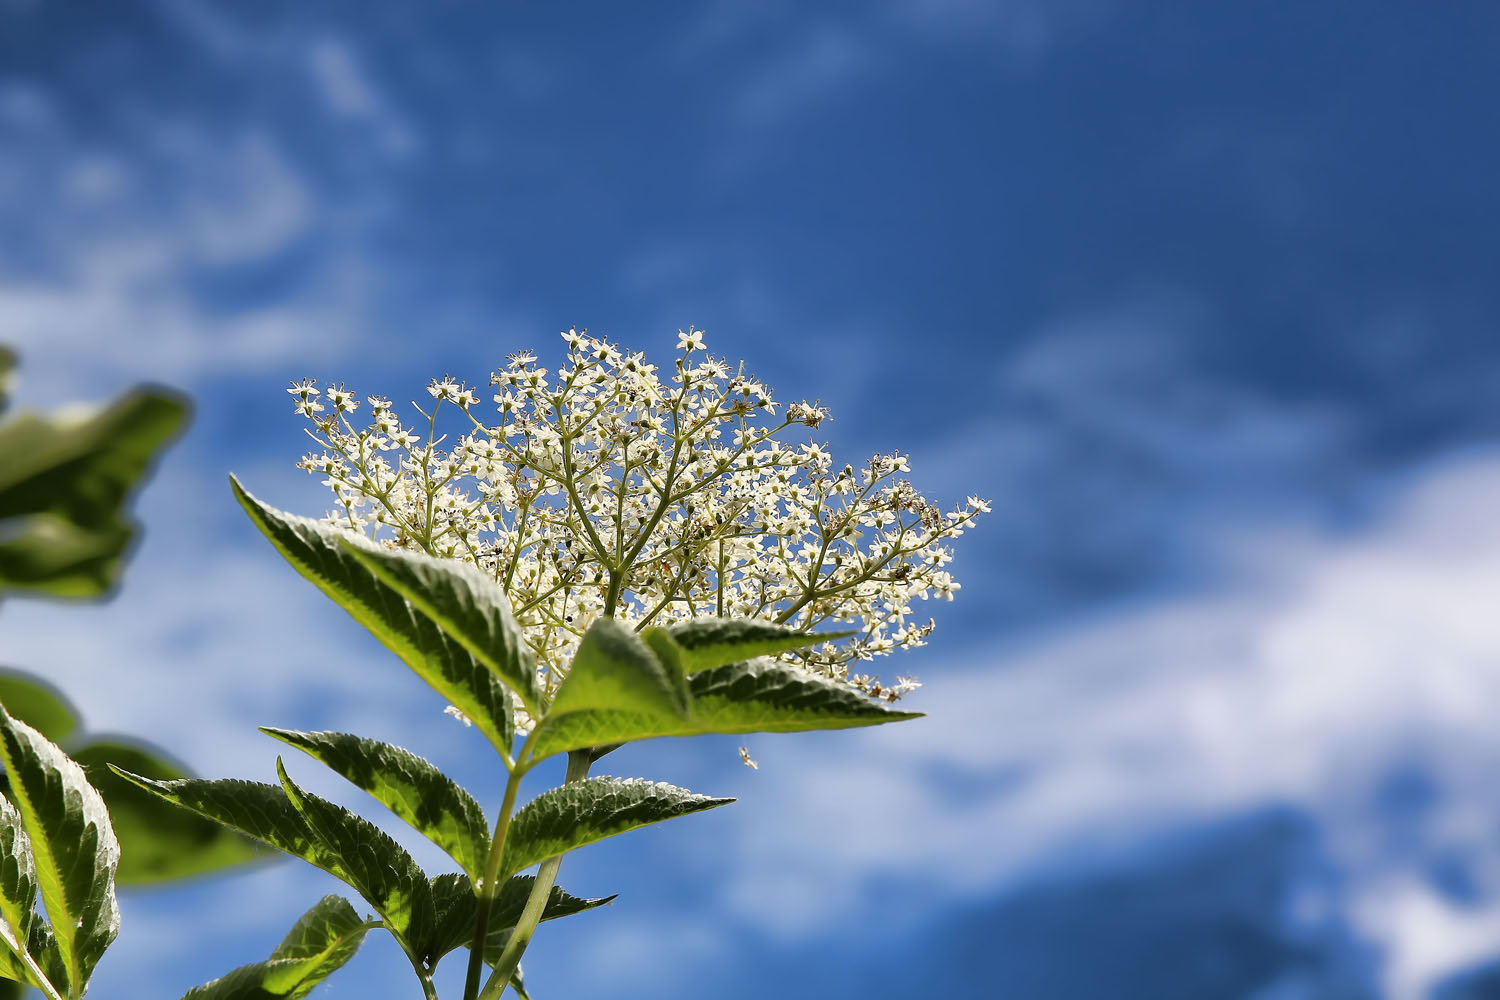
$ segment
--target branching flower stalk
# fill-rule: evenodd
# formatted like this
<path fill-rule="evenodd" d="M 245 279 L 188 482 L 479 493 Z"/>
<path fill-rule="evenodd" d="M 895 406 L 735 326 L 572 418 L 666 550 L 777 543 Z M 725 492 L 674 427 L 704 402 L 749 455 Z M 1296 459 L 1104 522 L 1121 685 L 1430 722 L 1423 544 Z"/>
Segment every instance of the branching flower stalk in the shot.
<path fill-rule="evenodd" d="M 143 788 L 332 871 L 369 900 L 408 955 L 430 999 L 436 962 L 461 943 L 422 924 L 421 913 L 473 914 L 464 1000 L 492 1000 L 518 981 L 519 963 L 541 920 L 603 904 L 553 891 L 562 853 L 603 836 L 728 803 L 655 782 L 587 777 L 592 762 L 623 743 L 655 736 L 845 728 L 912 718 L 887 706 L 920 685 L 907 675 L 889 684 L 856 669 L 876 657 L 925 644 L 934 623 L 913 620 L 914 601 L 954 597 L 950 546 L 989 506 L 980 498 L 945 513 L 911 487 L 905 455 L 877 454 L 860 468 L 836 466 L 822 443 L 789 440 L 830 416 L 819 403 L 778 404 L 761 381 L 705 351 L 702 331 L 681 332 L 670 378 L 637 354 L 570 328 L 564 364 L 552 371 L 524 351 L 491 377 L 493 411 L 473 388 L 448 376 L 431 381 L 421 422 L 408 427 L 388 399 L 304 380 L 289 388 L 318 448 L 298 464 L 332 489 L 336 507 L 319 522 L 277 511 L 234 484 L 244 509 L 287 559 L 453 702 L 448 712 L 484 730 L 510 772 L 492 834 L 474 799 L 429 763 L 405 750 L 343 734 L 265 731 L 319 758 L 374 795 L 457 859 L 467 874 L 427 878 L 402 850 L 355 815 L 303 791 L 280 768 L 281 787 L 195 781 L 157 782 L 120 772 Z M 519 783 L 535 765 L 562 752 L 569 758 L 564 784 L 517 810 Z M 309 914 L 326 921 L 319 948 L 353 911 L 332 896 Z M 246 826 L 239 800 L 258 796 L 257 815 L 283 817 L 280 827 Z M 228 985 L 287 973 L 273 961 L 215 982 Z M 354 936 L 339 960 L 306 973 L 324 977 L 358 947 Z M 508 893 L 506 924 L 492 923 L 500 894 Z"/>
<path fill-rule="evenodd" d="M 858 634 L 784 657 L 805 669 L 893 702 L 919 685 L 908 676 L 887 684 L 856 669 L 866 660 L 924 644 L 934 625 L 913 618 L 913 601 L 953 597 L 960 586 L 946 569 L 953 555 L 949 546 L 989 505 L 978 497 L 945 514 L 912 488 L 904 454 L 876 454 L 860 469 L 835 466 L 825 446 L 810 440 L 789 446 L 780 439 L 795 429 L 816 429 L 830 414 L 817 403 L 777 404 L 769 387 L 724 360 L 705 355 L 702 331 L 680 333 L 674 374 L 664 382 L 643 356 L 569 329 L 566 362 L 553 373 L 523 351 L 492 376 L 494 414 L 482 411 L 476 390 L 449 377 L 431 381 L 424 436 L 401 422 L 388 398 L 369 396 L 369 424 L 354 424 L 362 401 L 341 385 L 321 391 L 308 379 L 289 388 L 320 450 L 304 456 L 299 466 L 322 477 L 337 501 L 326 521 L 390 544 L 476 564 L 502 584 L 536 654 L 546 691 L 556 690 L 589 622 L 608 613 L 638 629 L 703 615 L 770 620 L 804 629 L 852 623 Z M 456 430 L 439 432 L 439 415 L 446 407 L 457 411 Z"/>

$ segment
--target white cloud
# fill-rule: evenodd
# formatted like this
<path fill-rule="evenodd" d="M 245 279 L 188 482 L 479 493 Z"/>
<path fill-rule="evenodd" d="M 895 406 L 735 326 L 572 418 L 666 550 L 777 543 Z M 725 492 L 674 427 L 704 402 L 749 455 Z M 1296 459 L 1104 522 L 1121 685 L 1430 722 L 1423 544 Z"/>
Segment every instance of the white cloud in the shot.
<path fill-rule="evenodd" d="M 743 86 L 735 106 L 742 119 L 757 124 L 772 122 L 834 98 L 852 85 L 869 66 L 871 54 L 867 45 L 845 30 L 826 28 L 806 35 L 765 66 Z"/>
<path fill-rule="evenodd" d="M 329 358 L 351 340 L 362 321 L 368 265 L 355 254 L 323 254 L 312 259 L 293 290 L 225 311 L 198 282 L 265 266 L 328 235 L 313 186 L 269 134 L 250 127 L 227 135 L 163 116 L 137 119 L 134 141 L 100 149 L 75 132 L 75 123 L 45 95 L 18 85 L 0 86 L 0 136 L 14 152 L 0 168 L 0 189 L 26 194 L 5 201 L 0 218 L 22 235 L 0 250 L 0 337 L 21 349 L 26 369 L 18 392 L 23 402 L 106 394 L 129 380 L 152 379 L 181 385 L 230 372 L 313 363 Z"/>
<path fill-rule="evenodd" d="M 311 46 L 308 55 L 308 68 L 317 91 L 330 112 L 337 116 L 367 123 L 373 127 L 379 140 L 386 151 L 393 154 L 411 153 L 415 145 L 415 137 L 410 126 L 381 93 L 364 69 L 351 46 L 345 42 L 326 39 Z"/>
<path fill-rule="evenodd" d="M 988 895 L 1038 876 L 1059 861 L 1080 865 L 1188 824 L 1270 804 L 1300 805 L 1321 820 L 1331 853 L 1351 876 L 1344 914 L 1385 951 L 1389 995 L 1411 998 L 1484 951 L 1500 911 L 1492 904 L 1468 907 L 1410 888 L 1432 852 L 1458 852 L 1493 859 L 1478 868 L 1488 899 L 1500 900 L 1500 858 L 1491 843 L 1500 805 L 1491 780 L 1500 751 L 1500 617 L 1500 521 L 1500 454 L 1486 452 L 1430 468 L 1393 492 L 1378 523 L 1347 539 L 1267 532 L 1264 549 L 1226 589 L 1208 597 L 1169 596 L 1121 609 L 1063 632 L 976 653 L 983 665 L 969 672 L 930 675 L 918 701 L 931 719 L 831 741 L 815 756 L 795 756 L 770 741 L 756 748 L 764 773 L 776 776 L 779 801 L 742 812 L 739 870 L 729 889 L 733 907 L 773 931 L 794 934 L 867 900 L 878 877 L 921 879 L 936 899 Z M 1391 818 L 1372 805 L 1393 769 L 1415 761 L 1437 774 L 1442 800 L 1427 816 Z M 1394 821 L 1418 824 L 1418 846 L 1392 847 L 1379 831 Z M 943 774 L 963 775 L 964 795 L 945 792 Z"/>

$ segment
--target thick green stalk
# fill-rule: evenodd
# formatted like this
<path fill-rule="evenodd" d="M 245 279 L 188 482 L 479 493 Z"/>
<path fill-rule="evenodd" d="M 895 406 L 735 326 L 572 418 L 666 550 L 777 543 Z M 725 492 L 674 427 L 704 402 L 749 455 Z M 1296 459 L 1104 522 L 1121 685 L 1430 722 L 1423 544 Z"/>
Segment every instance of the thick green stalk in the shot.
<path fill-rule="evenodd" d="M 463 1000 L 474 1000 L 479 990 L 484 948 L 489 929 L 489 923 L 498 885 L 498 876 L 508 829 L 523 772 L 516 768 L 508 779 L 487 862 L 483 882 L 477 888 L 477 906 L 475 932 L 472 939 Z"/>
<path fill-rule="evenodd" d="M 554 886 L 561 860 L 560 856 L 543 861 L 540 865 L 532 891 L 504 950 L 483 990 L 478 1000 L 496 1000 L 510 981 L 539 923 Z M 585 749 L 569 753 L 565 784 L 586 779 L 591 763 L 589 751 Z"/>

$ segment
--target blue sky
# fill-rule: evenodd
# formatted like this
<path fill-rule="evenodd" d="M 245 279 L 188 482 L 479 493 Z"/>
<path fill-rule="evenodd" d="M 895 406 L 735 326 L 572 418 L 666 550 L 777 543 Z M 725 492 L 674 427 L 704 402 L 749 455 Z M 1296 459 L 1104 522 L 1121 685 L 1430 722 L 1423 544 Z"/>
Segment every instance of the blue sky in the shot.
<path fill-rule="evenodd" d="M 545 930 L 527 961 L 536 996 L 823 996 L 1385 998 L 1500 996 L 1500 729 L 1500 552 L 1499 142 L 1493 128 L 1500 9 L 1489 3 L 1126 4 L 1117 0 L 888 0 L 864 3 L 266 4 L 0 1 L 0 336 L 23 350 L 22 401 L 51 407 L 151 378 L 191 392 L 197 418 L 138 503 L 147 532 L 119 598 L 95 608 L 9 603 L 0 617 L 0 659 L 52 675 L 96 728 L 151 734 L 205 774 L 270 778 L 276 748 L 255 725 L 353 730 L 420 749 L 487 794 L 499 786 L 471 732 L 263 545 L 227 494 L 231 469 L 275 504 L 315 514 L 325 499 L 292 465 L 304 445 L 280 387 L 307 374 L 402 399 L 445 371 L 476 382 L 520 347 L 553 354 L 570 324 L 659 355 L 689 323 L 789 398 L 820 397 L 836 418 L 822 427 L 836 456 L 911 451 L 915 484 L 948 503 L 978 492 L 996 508 L 958 547 L 959 602 L 943 606 L 933 643 L 890 667 L 921 675 L 923 721 L 873 732 L 751 740 L 760 771 L 740 767 L 732 740 L 654 743 L 617 754 L 613 768 L 742 798 L 739 805 L 570 855 L 562 881 L 577 892 L 623 894 L 615 906 Z M 125 899 L 123 936 L 99 969 L 101 996 L 160 998 L 263 955 L 330 880 L 292 864 Z M 323 989 L 328 996 L 386 995 L 403 961 L 380 941 Z M 293 763 L 298 779 L 354 805 L 358 795 Z"/>

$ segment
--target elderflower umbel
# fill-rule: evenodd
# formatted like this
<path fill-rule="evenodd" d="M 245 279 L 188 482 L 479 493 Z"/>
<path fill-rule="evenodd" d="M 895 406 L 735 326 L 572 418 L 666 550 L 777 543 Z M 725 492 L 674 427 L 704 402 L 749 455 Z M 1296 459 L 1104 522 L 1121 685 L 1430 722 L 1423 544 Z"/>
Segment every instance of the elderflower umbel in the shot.
<path fill-rule="evenodd" d="M 856 636 L 783 656 L 784 660 L 892 702 L 919 685 L 906 676 L 887 686 L 849 666 L 901 649 L 924 645 L 934 623 L 913 621 L 913 601 L 952 597 L 959 587 L 947 570 L 949 546 L 989 505 L 977 496 L 944 513 L 899 476 L 910 470 L 903 454 L 877 454 L 861 468 L 836 467 L 822 444 L 777 440 L 795 427 L 816 429 L 830 414 L 818 403 L 793 402 L 779 418 L 771 389 L 725 361 L 706 356 L 703 331 L 678 332 L 678 355 L 669 378 L 639 355 L 572 328 L 562 334 L 568 356 L 556 371 L 541 367 L 531 351 L 514 354 L 490 380 L 494 413 L 481 411 L 477 391 L 447 376 L 429 384 L 430 410 L 411 404 L 422 419 L 407 427 L 385 397 L 368 396 L 369 424 L 358 428 L 348 418 L 359 403 L 342 385 L 321 395 L 311 379 L 289 388 L 321 451 L 306 455 L 298 466 L 322 476 L 337 500 L 327 522 L 402 547 L 476 564 L 502 584 L 536 654 L 544 686 L 554 690 L 591 620 L 608 613 L 638 628 L 703 615 L 762 619 L 804 627 L 855 628 Z M 439 431 L 439 415 L 446 407 L 457 429 Z"/>

